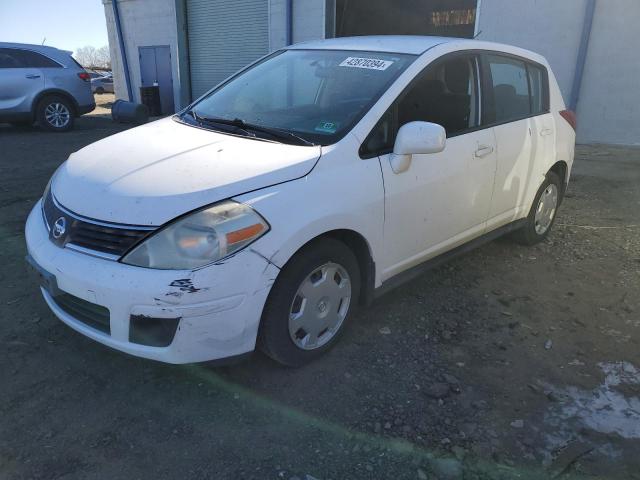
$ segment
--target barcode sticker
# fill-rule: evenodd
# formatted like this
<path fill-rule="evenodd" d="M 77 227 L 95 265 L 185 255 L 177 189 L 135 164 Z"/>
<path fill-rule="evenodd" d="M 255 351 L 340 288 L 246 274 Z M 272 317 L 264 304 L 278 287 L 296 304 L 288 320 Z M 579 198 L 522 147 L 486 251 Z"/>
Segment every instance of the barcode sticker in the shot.
<path fill-rule="evenodd" d="M 348 57 L 338 66 L 344 67 L 359 68 L 377 70 L 384 71 L 395 62 L 391 61 L 370 58 Z"/>

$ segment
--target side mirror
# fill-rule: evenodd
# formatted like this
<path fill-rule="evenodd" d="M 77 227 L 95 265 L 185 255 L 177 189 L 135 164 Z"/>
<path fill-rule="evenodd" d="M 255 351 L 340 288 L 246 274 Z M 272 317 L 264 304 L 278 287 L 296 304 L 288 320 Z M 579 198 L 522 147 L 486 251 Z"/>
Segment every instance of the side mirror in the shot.
<path fill-rule="evenodd" d="M 428 122 L 416 121 L 405 124 L 399 129 L 394 146 L 393 153 L 390 158 L 392 168 L 395 173 L 401 173 L 407 170 L 410 165 L 412 155 L 421 154 L 429 154 L 442 152 L 445 148 L 446 144 L 446 132 L 444 128 L 437 124 Z"/>

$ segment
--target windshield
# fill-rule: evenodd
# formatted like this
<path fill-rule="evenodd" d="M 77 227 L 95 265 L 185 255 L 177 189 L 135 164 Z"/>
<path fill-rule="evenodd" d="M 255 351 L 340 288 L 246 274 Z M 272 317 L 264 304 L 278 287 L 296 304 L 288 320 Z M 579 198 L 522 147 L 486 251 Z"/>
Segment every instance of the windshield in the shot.
<path fill-rule="evenodd" d="M 236 126 L 243 132 L 252 131 L 251 126 L 262 127 L 259 131 L 253 131 L 252 136 L 263 136 L 267 128 L 290 135 L 311 143 L 325 145 L 334 143 L 344 136 L 378 99 L 388 87 L 416 57 L 412 55 L 356 51 L 305 50 L 287 50 L 279 52 L 232 79 L 200 100 L 192 110 L 182 116 L 186 121 L 190 112 L 193 121 L 199 121 L 202 126 L 215 128 L 222 121 Z M 275 140 L 288 141 L 282 135 Z"/>

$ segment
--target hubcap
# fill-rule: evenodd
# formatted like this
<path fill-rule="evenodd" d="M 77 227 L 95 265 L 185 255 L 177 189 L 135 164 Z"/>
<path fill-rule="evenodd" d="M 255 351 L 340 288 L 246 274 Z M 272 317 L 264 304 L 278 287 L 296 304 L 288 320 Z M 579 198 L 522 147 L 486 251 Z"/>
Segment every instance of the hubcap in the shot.
<path fill-rule="evenodd" d="M 538 235 L 542 235 L 547 232 L 555 216 L 558 202 L 558 190 L 556 184 L 549 184 L 539 199 L 535 217 L 535 230 Z"/>
<path fill-rule="evenodd" d="M 45 118 L 49 124 L 57 128 L 61 128 L 66 126 L 69 122 L 70 118 L 70 113 L 68 108 L 64 104 L 57 102 L 55 102 L 48 105 L 45 110 Z"/>
<path fill-rule="evenodd" d="M 304 350 L 312 350 L 321 347 L 330 341 L 340 329 L 348 312 L 351 298 L 351 282 L 347 271 L 341 266 L 335 263 L 328 263 L 315 270 L 305 278 L 299 287 L 291 305 L 289 317 L 289 334 L 295 345 Z"/>

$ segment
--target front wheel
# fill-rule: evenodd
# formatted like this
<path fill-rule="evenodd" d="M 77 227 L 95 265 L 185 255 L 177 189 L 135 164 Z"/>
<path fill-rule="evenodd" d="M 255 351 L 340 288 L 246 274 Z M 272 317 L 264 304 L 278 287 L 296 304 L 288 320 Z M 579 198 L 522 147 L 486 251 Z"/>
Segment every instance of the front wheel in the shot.
<path fill-rule="evenodd" d="M 553 225 L 561 199 L 562 191 L 562 183 L 558 175 L 551 171 L 547 173 L 546 178 L 537 193 L 525 224 L 522 228 L 514 233 L 515 239 L 520 243 L 527 245 L 533 245 L 542 241 L 547 237 Z"/>
<path fill-rule="evenodd" d="M 44 97 L 38 104 L 36 114 L 39 125 L 46 130 L 50 131 L 59 132 L 68 131 L 73 127 L 74 119 L 74 112 L 70 103 L 66 98 L 55 95 Z"/>
<path fill-rule="evenodd" d="M 262 316 L 259 337 L 259 346 L 270 357 L 283 365 L 297 367 L 305 364 L 321 355 L 334 345 L 342 332 L 359 298 L 360 286 L 360 274 L 356 258 L 350 249 L 338 240 L 328 238 L 316 241 L 305 247 L 290 260 L 278 277 L 269 296 Z"/>

